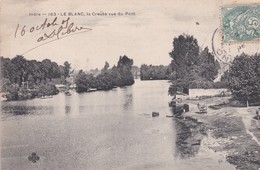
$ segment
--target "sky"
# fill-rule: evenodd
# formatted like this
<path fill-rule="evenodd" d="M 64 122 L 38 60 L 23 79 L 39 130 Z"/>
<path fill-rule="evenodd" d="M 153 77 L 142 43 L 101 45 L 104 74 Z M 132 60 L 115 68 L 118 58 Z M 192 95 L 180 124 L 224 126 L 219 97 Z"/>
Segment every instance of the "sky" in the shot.
<path fill-rule="evenodd" d="M 203 48 L 208 46 L 211 51 L 212 37 L 215 30 L 221 28 L 220 11 L 220 1 L 214 0 L 131 0 L 110 0 L 109 2 L 104 0 L 75 0 L 71 1 L 65 0 L 61 1 L 55 0 L 1 0 L 1 7 L 0 14 L 1 24 L 0 28 L 1 36 L 0 46 L 1 48 L 0 55 L 6 57 L 12 58 L 22 54 L 27 59 L 33 59 L 41 61 L 46 58 L 61 64 L 67 61 L 72 64 L 72 68 L 88 70 L 94 68 L 102 68 L 107 60 L 111 66 L 117 63 L 119 56 L 125 55 L 134 60 L 134 65 L 140 66 L 141 64 L 168 65 L 171 60 L 169 53 L 173 48 L 173 38 L 185 33 L 193 36 L 198 39 L 199 45 Z M 42 24 L 46 18 L 51 23 L 55 17 L 51 16 L 29 16 L 29 13 L 34 13 L 47 14 L 53 12 L 57 13 L 72 12 L 87 12 L 91 14 L 90 16 L 70 16 L 70 22 L 73 22 L 75 26 L 91 28 L 91 31 L 73 35 L 44 44 L 36 40 L 45 33 L 50 33 L 57 27 L 51 27 L 47 29 L 29 32 L 30 28 Z M 93 16 L 93 12 L 115 13 L 122 12 L 123 16 Z M 250 44 L 243 49 L 252 52 L 256 45 Z M 57 24 L 68 18 L 68 16 L 57 16 Z M 24 36 L 20 36 L 22 28 L 26 24 L 26 32 Z M 221 35 L 217 35 L 216 42 L 217 46 L 220 46 L 220 41 L 218 40 Z M 232 46 L 228 46 L 229 49 L 237 49 L 237 44 Z M 135 13 L 135 15 L 125 15 L 126 12 L 131 13 Z M 18 32 L 16 30 L 19 23 Z M 17 33 L 15 38 L 15 32 Z"/>

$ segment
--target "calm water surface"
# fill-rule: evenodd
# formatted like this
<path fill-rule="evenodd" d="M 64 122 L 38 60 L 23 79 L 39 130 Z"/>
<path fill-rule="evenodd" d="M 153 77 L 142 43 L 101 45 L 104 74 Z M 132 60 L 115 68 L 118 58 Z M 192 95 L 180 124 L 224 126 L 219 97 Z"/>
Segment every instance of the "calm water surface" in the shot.
<path fill-rule="evenodd" d="M 230 169 L 229 165 L 225 163 L 219 164 L 217 159 L 213 157 L 207 152 L 202 152 L 193 158 L 185 159 L 181 159 L 176 156 L 177 149 L 175 144 L 176 138 L 175 123 L 174 119 L 165 117 L 172 114 L 168 104 L 171 98 L 168 94 L 169 83 L 166 81 L 142 81 L 136 80 L 136 83 L 132 86 L 121 88 L 116 88 L 112 90 L 78 94 L 74 91 L 71 96 L 67 96 L 61 93 L 49 99 L 36 99 L 24 101 L 8 102 L 2 102 L 1 119 L 1 169 L 20 169 L 24 170 L 33 169 L 112 169 L 174 169 L 178 170 L 191 169 Z M 37 163 L 33 163 L 28 160 L 28 157 L 32 152 L 36 152 L 40 159 Z M 154 118 L 150 117 L 153 111 L 159 112 L 161 116 Z"/>

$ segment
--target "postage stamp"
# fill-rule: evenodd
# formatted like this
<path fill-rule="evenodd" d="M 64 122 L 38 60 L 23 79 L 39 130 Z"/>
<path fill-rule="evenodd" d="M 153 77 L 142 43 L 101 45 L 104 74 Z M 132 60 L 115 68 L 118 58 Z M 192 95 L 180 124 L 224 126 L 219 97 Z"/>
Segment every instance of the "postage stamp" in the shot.
<path fill-rule="evenodd" d="M 249 4 L 251 5 L 233 6 L 225 6 L 221 7 L 221 12 L 222 22 L 223 42 L 225 43 L 236 42 L 253 41 L 260 40 L 260 4 Z"/>

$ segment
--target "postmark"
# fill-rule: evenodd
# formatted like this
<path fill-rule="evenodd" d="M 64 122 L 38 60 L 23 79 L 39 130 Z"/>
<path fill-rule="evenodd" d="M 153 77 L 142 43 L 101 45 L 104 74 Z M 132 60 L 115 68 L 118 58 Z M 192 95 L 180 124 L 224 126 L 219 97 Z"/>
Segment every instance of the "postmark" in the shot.
<path fill-rule="evenodd" d="M 260 4 L 249 4 L 251 5 L 230 6 L 225 6 L 221 7 L 221 21 L 223 41 L 224 43 L 241 42 L 256 41 L 260 40 Z"/>

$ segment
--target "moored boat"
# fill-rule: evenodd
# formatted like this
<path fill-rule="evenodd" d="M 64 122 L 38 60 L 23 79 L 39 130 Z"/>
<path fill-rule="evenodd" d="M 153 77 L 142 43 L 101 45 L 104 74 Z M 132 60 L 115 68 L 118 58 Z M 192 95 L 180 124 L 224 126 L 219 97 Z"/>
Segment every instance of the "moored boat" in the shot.
<path fill-rule="evenodd" d="M 88 91 L 89 92 L 97 91 L 97 88 L 89 88 Z"/>
<path fill-rule="evenodd" d="M 68 91 L 67 91 L 64 93 L 68 96 L 69 96 L 73 95 Z"/>
<path fill-rule="evenodd" d="M 7 101 L 7 99 L 6 94 L 1 94 L 1 101 Z"/>

